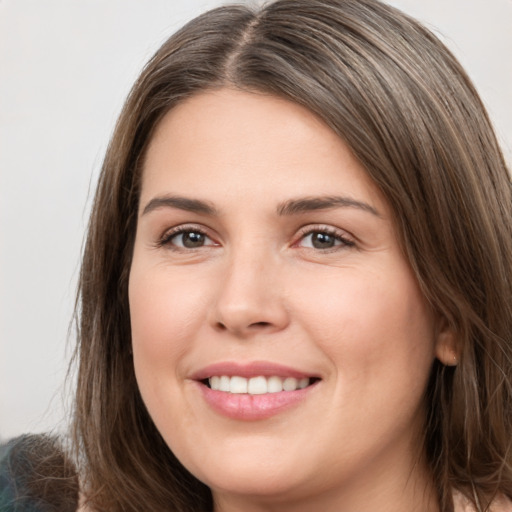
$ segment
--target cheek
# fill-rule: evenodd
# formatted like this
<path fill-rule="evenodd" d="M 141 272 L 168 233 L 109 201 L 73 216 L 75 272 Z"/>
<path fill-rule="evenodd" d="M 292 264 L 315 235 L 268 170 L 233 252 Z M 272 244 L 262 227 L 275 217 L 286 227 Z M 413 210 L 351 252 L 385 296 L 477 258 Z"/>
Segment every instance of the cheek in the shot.
<path fill-rule="evenodd" d="M 129 286 L 129 300 L 132 330 L 134 344 L 141 342 L 153 345 L 155 349 L 171 349 L 176 345 L 175 341 L 187 335 L 199 319 L 206 303 L 205 291 L 200 282 L 194 282 L 193 277 L 180 277 L 179 273 L 171 272 L 164 268 L 141 269 L 134 267 L 131 272 Z"/>
<path fill-rule="evenodd" d="M 433 316 L 419 290 L 415 280 L 405 265 L 396 269 L 387 264 L 386 271 L 378 272 L 378 268 L 361 272 L 355 269 L 343 269 L 339 278 L 312 283 L 303 282 L 302 298 L 303 324 L 312 338 L 317 340 L 331 360 L 337 372 L 343 375 L 343 381 L 349 380 L 365 388 L 372 386 L 377 388 L 387 381 L 398 385 L 400 380 L 422 387 L 426 381 L 434 358 L 434 325 Z"/>
<path fill-rule="evenodd" d="M 130 273 L 129 294 L 132 339 L 135 370 L 139 386 L 143 395 L 148 396 L 166 381 L 177 377 L 178 368 L 177 363 L 190 348 L 190 339 L 199 327 L 198 323 L 204 316 L 205 292 L 193 283 L 162 268 L 141 268 L 135 263 Z M 146 390 L 151 385 L 151 390 Z"/>

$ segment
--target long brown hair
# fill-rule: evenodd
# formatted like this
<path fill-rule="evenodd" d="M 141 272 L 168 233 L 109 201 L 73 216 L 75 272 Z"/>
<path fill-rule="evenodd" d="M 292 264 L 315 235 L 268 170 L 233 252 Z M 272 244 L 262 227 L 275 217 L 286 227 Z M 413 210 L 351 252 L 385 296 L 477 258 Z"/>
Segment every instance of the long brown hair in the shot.
<path fill-rule="evenodd" d="M 375 0 L 279 0 L 255 10 L 242 6 L 224 6 L 198 17 L 170 38 L 147 64 L 125 103 L 106 155 L 92 211 L 80 278 L 77 314 L 79 372 L 73 433 L 81 465 L 81 478 L 91 507 L 98 511 L 169 510 L 187 512 L 212 510 L 211 491 L 186 471 L 164 443 L 147 412 L 138 391 L 133 368 L 127 286 L 135 232 L 139 190 L 145 150 L 159 120 L 179 102 L 201 91 L 225 86 L 277 95 L 302 105 L 316 114 L 348 144 L 391 205 L 403 250 L 428 301 L 456 333 L 462 356 L 455 370 L 435 362 L 426 396 L 427 419 L 424 448 L 438 491 L 441 511 L 452 511 L 451 491 L 456 488 L 468 496 L 479 510 L 485 510 L 495 493 L 512 496 L 512 192 L 510 178 L 485 110 L 467 75 L 447 49 L 425 28 L 399 11 Z"/>

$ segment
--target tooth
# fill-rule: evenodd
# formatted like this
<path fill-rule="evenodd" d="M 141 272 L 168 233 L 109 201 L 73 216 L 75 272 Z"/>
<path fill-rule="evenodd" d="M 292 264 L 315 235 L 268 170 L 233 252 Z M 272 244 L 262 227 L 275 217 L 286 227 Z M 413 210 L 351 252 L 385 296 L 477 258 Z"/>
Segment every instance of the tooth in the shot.
<path fill-rule="evenodd" d="M 289 377 L 285 379 L 283 383 L 283 387 L 284 391 L 292 391 L 296 390 L 298 385 L 298 381 L 297 379 L 292 377 Z"/>
<path fill-rule="evenodd" d="M 247 393 L 248 384 L 248 380 L 245 378 L 238 376 L 233 376 L 230 380 L 230 390 L 228 390 L 232 393 L 237 394 Z"/>
<path fill-rule="evenodd" d="M 217 388 L 221 391 L 225 392 L 229 392 L 230 390 L 230 377 L 226 376 L 222 376 L 220 377 L 219 388 Z"/>
<path fill-rule="evenodd" d="M 283 387 L 282 380 L 280 377 L 273 376 L 267 379 L 267 389 L 268 393 L 272 393 L 279 392 L 283 391 Z"/>
<path fill-rule="evenodd" d="M 259 376 L 248 379 L 240 376 L 230 376 L 213 376 L 209 378 L 209 384 L 212 390 L 215 390 L 237 394 L 243 394 L 247 393 L 252 395 L 281 392 L 282 391 L 293 391 L 306 388 L 310 383 L 310 379 L 306 377 L 299 379 L 291 377 L 283 379 L 277 376 L 272 376 L 267 378 Z"/>
<path fill-rule="evenodd" d="M 213 376 L 209 379 L 209 383 L 212 390 L 219 390 L 220 384 L 220 377 L 216 376 Z"/>
<path fill-rule="evenodd" d="M 298 388 L 301 389 L 302 389 L 306 388 L 309 384 L 309 378 L 306 377 L 299 380 L 298 384 Z"/>
<path fill-rule="evenodd" d="M 267 379 L 261 375 L 257 377 L 249 378 L 247 392 L 254 395 L 257 394 L 263 394 L 267 393 Z"/>

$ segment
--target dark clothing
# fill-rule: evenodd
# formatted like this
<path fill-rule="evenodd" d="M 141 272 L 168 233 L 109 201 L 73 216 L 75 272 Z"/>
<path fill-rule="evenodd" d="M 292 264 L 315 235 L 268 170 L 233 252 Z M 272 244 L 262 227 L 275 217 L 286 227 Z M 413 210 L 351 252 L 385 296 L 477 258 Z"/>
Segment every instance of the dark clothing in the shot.
<path fill-rule="evenodd" d="M 78 481 L 75 469 L 60 447 L 56 438 L 46 435 L 23 435 L 4 444 L 0 445 L 0 512 L 76 512 L 78 505 Z"/>

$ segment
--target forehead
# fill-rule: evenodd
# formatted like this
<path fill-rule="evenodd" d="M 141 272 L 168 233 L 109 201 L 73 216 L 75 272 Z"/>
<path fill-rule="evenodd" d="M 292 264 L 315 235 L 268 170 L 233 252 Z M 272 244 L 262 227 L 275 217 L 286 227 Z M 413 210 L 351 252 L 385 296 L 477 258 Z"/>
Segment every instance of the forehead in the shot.
<path fill-rule="evenodd" d="M 293 195 L 331 195 L 335 192 L 356 198 L 361 196 L 377 205 L 382 203 L 382 197 L 362 166 L 341 138 L 336 134 L 318 117 L 302 106 L 278 97 L 229 89 L 203 92 L 183 102 L 167 113 L 157 127 L 148 148 L 143 169 L 141 203 L 156 194 L 185 194 L 204 195 L 220 201 L 233 196 L 239 200 L 255 198 L 282 201 Z"/>

